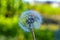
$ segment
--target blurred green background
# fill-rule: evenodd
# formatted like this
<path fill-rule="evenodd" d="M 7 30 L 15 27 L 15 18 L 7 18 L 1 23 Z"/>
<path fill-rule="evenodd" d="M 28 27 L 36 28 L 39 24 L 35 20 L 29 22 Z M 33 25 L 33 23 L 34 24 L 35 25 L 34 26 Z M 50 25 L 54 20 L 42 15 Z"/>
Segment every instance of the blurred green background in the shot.
<path fill-rule="evenodd" d="M 37 3 L 33 5 L 29 4 L 28 2 L 24 2 L 21 0 L 0 0 L 0 40 L 32 40 L 32 34 L 29 32 L 24 32 L 20 27 L 18 24 L 18 18 L 21 14 L 23 12 L 29 10 L 35 10 L 39 12 L 42 16 L 43 18 L 43 22 L 45 19 L 45 18 L 53 20 L 59 22 L 60 18 L 59 19 L 60 13 L 60 7 L 57 7 L 55 8 L 50 5 L 51 4 L 47 2 L 42 4 Z M 41 29 L 36 30 L 35 28 L 36 39 L 39 40 L 54 40 L 55 38 L 54 33 L 57 29 L 58 31 L 58 28 L 59 24 L 54 24 L 50 23 L 50 24 L 43 23 L 40 28 Z"/>

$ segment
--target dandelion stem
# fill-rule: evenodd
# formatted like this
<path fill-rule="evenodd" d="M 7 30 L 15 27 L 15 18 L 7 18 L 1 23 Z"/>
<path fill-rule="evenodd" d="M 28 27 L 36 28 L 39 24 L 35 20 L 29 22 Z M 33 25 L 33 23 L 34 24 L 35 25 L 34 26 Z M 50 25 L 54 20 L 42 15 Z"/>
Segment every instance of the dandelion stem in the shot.
<path fill-rule="evenodd" d="M 33 28 L 31 29 L 33 40 L 36 40 L 35 35 Z"/>

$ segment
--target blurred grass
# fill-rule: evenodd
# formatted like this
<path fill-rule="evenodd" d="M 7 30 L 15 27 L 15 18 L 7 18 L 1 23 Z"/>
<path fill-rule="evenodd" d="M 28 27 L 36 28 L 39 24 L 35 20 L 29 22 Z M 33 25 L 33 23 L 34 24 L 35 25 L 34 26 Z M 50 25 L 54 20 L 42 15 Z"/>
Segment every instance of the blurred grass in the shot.
<path fill-rule="evenodd" d="M 18 25 L 18 18 L 22 12 L 27 11 L 27 10 L 35 10 L 38 11 L 39 13 L 41 13 L 42 17 L 47 17 L 53 19 L 53 20 L 60 20 L 58 17 L 60 16 L 60 8 L 53 8 L 49 4 L 42 4 L 42 5 L 31 5 L 27 3 L 22 3 L 22 1 L 21 0 L 0 0 L 0 40 L 32 40 L 32 34 L 30 32 L 28 33 L 28 32 L 25 32 L 19 27 L 19 25 Z M 36 38 L 37 38 L 37 40 L 54 40 L 54 31 L 58 30 L 58 25 L 55 25 L 55 24 L 48 24 L 48 26 L 46 24 L 42 24 L 41 27 L 38 30 L 35 29 Z M 47 28 L 49 28 L 47 29 Z M 58 15 L 59 15 L 59 16 Z M 57 16 L 58 16 L 58 17 Z M 57 19 L 58 18 L 58 19 Z"/>
<path fill-rule="evenodd" d="M 0 28 L 1 26 L 0 31 L 3 36 L 5 35 L 7 37 L 8 35 L 9 40 L 30 40 L 28 39 L 32 40 L 32 36 L 31 33 L 26 33 L 22 31 L 24 30 L 20 29 L 20 27 L 18 25 L 18 18 L 19 17 L 15 16 L 11 18 L 5 18 L 2 14 L 0 17 L 1 18 L 0 23 Z M 53 24 L 49 24 L 48 27 L 49 30 L 46 30 L 47 25 L 46 24 L 42 24 L 44 25 L 41 25 L 40 29 L 36 30 L 35 31 L 37 40 L 54 40 L 54 39 L 53 35 L 54 37 L 53 32 L 54 31 L 58 29 L 57 27 L 59 26 Z M 3 38 L 5 37 L 1 38 L 4 40 Z M 15 36 L 16 38 L 14 38 Z M 18 27 L 18 28 L 17 29 L 17 27 Z M 10 37 L 11 36 L 13 37 Z M 16 37 L 16 36 L 17 36 L 18 37 Z M 46 36 L 46 37 L 45 38 L 45 36 Z"/>

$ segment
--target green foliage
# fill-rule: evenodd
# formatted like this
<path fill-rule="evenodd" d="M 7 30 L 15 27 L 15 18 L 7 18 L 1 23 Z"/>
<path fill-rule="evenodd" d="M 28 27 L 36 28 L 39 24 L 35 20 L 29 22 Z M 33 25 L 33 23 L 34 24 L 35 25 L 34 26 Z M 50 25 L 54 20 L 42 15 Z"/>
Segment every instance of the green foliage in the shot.
<path fill-rule="evenodd" d="M 41 12 L 41 14 L 48 14 L 48 16 L 54 15 L 55 14 L 59 14 L 60 12 L 60 8 L 53 8 L 50 6 L 45 4 L 43 5 L 33 5 L 33 6 L 26 3 L 22 3 L 22 1 L 20 0 L 0 0 L 0 35 L 5 35 L 7 37 L 11 36 L 12 37 L 18 36 L 18 40 L 20 35 L 20 40 L 28 40 L 32 40 L 32 37 L 31 33 L 24 32 L 18 25 L 18 16 L 24 11 L 33 9 L 39 12 Z M 48 30 L 35 30 L 35 32 L 37 40 L 54 40 L 54 34 L 53 36 L 54 33 L 52 31 Z M 23 39 L 21 39 L 21 38 L 22 38 Z"/>

